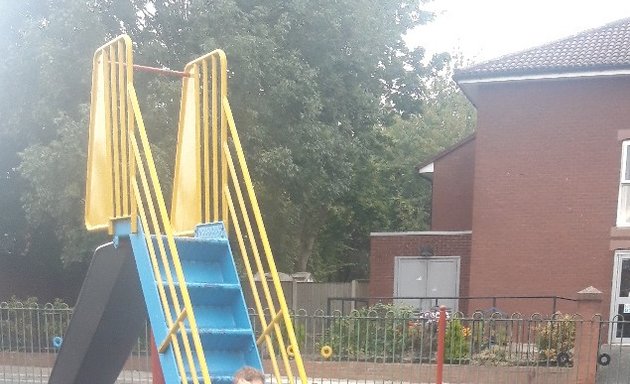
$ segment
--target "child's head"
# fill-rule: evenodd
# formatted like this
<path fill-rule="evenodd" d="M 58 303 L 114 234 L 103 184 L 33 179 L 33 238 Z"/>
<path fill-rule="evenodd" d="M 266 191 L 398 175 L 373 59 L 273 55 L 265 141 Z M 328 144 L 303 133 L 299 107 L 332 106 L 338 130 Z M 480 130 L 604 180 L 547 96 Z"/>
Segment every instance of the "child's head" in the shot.
<path fill-rule="evenodd" d="M 264 374 L 260 371 L 252 367 L 246 366 L 236 372 L 233 379 L 233 384 L 264 384 Z"/>

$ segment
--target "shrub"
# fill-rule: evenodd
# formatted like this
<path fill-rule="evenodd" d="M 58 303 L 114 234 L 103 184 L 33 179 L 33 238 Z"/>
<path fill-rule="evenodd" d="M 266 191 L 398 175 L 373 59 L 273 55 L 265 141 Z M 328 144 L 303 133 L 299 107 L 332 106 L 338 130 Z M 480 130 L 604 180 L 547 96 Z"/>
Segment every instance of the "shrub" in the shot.
<path fill-rule="evenodd" d="M 410 321 L 408 325 L 408 329 L 410 337 L 410 342 L 407 348 L 410 358 L 414 361 L 420 361 L 424 359 L 431 358 L 437 350 L 437 322 L 429 321 L 420 319 L 422 320 Z"/>
<path fill-rule="evenodd" d="M 296 340 L 301 351 L 306 340 L 306 333 L 304 325 L 293 321 L 292 323 Z M 280 336 L 282 339 L 286 348 L 290 347 L 290 342 L 287 329 L 284 324 L 279 324 L 280 331 Z M 275 354 L 278 355 L 281 353 L 279 345 L 278 335 L 273 331 L 268 335 L 270 336 Z M 266 343 L 261 344 L 266 347 Z M 271 352 L 267 351 L 267 355 Z"/>
<path fill-rule="evenodd" d="M 399 361 L 408 356 L 413 347 L 418 348 L 426 333 L 424 327 L 417 325 L 413 317 L 413 311 L 411 307 L 391 305 L 377 304 L 377 305 L 355 311 L 351 316 L 334 318 L 318 346 L 328 345 L 332 347 L 334 356 L 344 359 L 370 359 L 388 361 Z"/>
<path fill-rule="evenodd" d="M 460 360 L 469 356 L 470 348 L 470 343 L 469 339 L 471 334 L 471 329 L 468 327 L 464 327 L 459 319 L 451 319 L 447 324 L 445 336 L 445 342 L 444 357 L 447 362 L 454 360 Z"/>
<path fill-rule="evenodd" d="M 536 335 L 537 333 L 536 343 L 540 359 L 548 361 L 558 361 L 559 355 L 562 354 L 561 358 L 565 358 L 571 361 L 574 345 L 575 347 L 576 326 L 574 321 L 572 321 L 570 316 L 566 315 L 556 320 L 552 320 L 544 323 L 536 327 Z"/>
<path fill-rule="evenodd" d="M 506 350 L 502 348 L 496 348 L 495 347 L 488 349 L 484 350 L 481 352 L 474 355 L 471 360 L 471 364 L 477 365 L 492 366 L 507 366 L 511 364 L 508 354 Z"/>

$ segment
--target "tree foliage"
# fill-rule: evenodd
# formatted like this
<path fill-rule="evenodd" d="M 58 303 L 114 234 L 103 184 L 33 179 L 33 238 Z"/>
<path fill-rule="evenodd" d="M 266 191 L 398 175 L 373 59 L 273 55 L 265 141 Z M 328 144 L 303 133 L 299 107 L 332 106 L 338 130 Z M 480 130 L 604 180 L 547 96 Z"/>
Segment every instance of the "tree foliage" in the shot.
<path fill-rule="evenodd" d="M 423 50 L 409 51 L 401 37 L 408 30 L 431 19 L 420 3 L 401 0 L 368 1 L 290 0 L 143 1 L 139 0 L 88 2 L 46 0 L 0 3 L 0 86 L 11 91 L 0 94 L 0 150 L 2 173 L 0 206 L 10 208 L 0 222 L 0 232 L 16 237 L 39 225 L 48 228 L 62 245 L 60 256 L 67 261 L 86 259 L 100 238 L 85 233 L 82 222 L 87 125 L 91 62 L 94 49 L 123 31 L 134 39 L 137 63 L 178 68 L 207 51 L 220 47 L 228 54 L 230 83 L 229 96 L 255 182 L 275 254 L 282 271 L 311 270 L 323 279 L 365 277 L 369 231 L 419 229 L 426 227 L 427 191 L 413 169 L 416 162 L 471 131 L 471 108 L 440 72 L 449 66 L 449 57 L 439 54 L 426 64 Z M 162 173 L 162 183 L 168 187 L 173 160 L 180 84 L 170 79 L 138 74 L 136 81 L 146 121 Z"/>
<path fill-rule="evenodd" d="M 418 176 L 416 165 L 473 133 L 475 118 L 474 109 L 451 79 L 452 64 L 449 65 L 426 79 L 428 96 L 424 100 L 422 113 L 404 118 L 396 115 L 389 125 L 379 125 L 382 144 L 378 150 L 370 154 L 345 201 L 336 208 L 332 217 L 324 227 L 321 240 L 317 250 L 319 264 L 316 270 L 322 278 L 349 279 L 367 276 L 369 234 L 373 231 L 416 231 L 429 229 L 431 198 L 430 184 Z"/>

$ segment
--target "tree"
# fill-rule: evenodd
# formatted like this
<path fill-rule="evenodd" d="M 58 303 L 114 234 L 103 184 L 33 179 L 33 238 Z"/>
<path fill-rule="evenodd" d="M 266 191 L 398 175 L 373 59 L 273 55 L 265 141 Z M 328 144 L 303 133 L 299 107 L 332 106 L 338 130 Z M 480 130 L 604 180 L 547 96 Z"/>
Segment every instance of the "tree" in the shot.
<path fill-rule="evenodd" d="M 230 97 L 237 124 L 241 132 L 265 212 L 268 229 L 282 269 L 307 270 L 322 229 L 341 205 L 351 204 L 349 198 L 365 167 L 370 167 L 371 156 L 382 140 L 379 125 L 394 115 L 407 115 L 421 110 L 425 86 L 422 80 L 431 69 L 422 64 L 422 51 L 409 52 L 401 37 L 409 29 L 427 20 L 428 15 L 421 10 L 418 3 L 391 0 L 342 2 L 327 0 L 315 2 L 302 0 L 253 2 L 242 0 L 214 2 L 184 2 L 185 6 L 171 2 L 156 2 L 154 12 L 147 16 L 147 32 L 155 36 L 141 50 L 144 57 L 154 57 L 167 66 L 186 61 L 215 47 L 222 47 L 228 55 L 231 70 Z"/>
<path fill-rule="evenodd" d="M 89 102 L 92 52 L 107 39 L 135 26 L 136 16 L 133 7 L 125 7 L 123 2 L 92 4 L 67 0 L 59 1 L 38 1 L 0 2 L 0 87 L 4 90 L 0 95 L 0 142 L 2 147 L 2 197 L 0 207 L 7 207 L 0 219 L 1 232 L 16 245 L 19 254 L 35 259 L 58 259 L 60 255 L 50 251 L 55 248 L 32 244 L 34 231 L 42 231 L 51 234 L 43 237 L 48 241 L 56 235 L 63 245 L 63 256 L 66 261 L 83 260 L 93 250 L 82 246 L 87 240 L 82 221 L 82 197 L 84 172 L 85 139 L 87 135 L 86 107 Z"/>
<path fill-rule="evenodd" d="M 425 229 L 429 225 L 430 199 L 431 195 L 427 184 L 422 182 L 417 173 L 416 165 L 472 134 L 476 120 L 474 108 L 452 80 L 452 71 L 450 66 L 428 79 L 430 83 L 422 114 L 406 119 L 397 119 L 394 124 L 385 128 L 385 134 L 391 141 L 391 157 L 386 163 L 382 163 L 382 174 L 388 177 L 381 184 L 390 186 L 388 193 L 392 198 L 387 211 L 390 216 L 388 229 L 407 230 Z"/>
<path fill-rule="evenodd" d="M 323 279 L 344 280 L 367 277 L 369 261 L 369 233 L 375 231 L 415 231 L 427 229 L 430 221 L 431 193 L 429 184 L 418 175 L 416 165 L 473 133 L 475 118 L 474 108 L 451 79 L 452 67 L 456 61 L 449 60 L 449 64 L 426 79 L 427 85 L 422 114 L 394 118 L 390 126 L 381 125 L 383 143 L 379 150 L 372 153 L 363 168 L 344 204 L 339 204 L 322 232 L 322 239 L 317 250 L 317 267 L 318 277 Z M 345 257 L 335 257 L 341 254 Z"/>
<path fill-rule="evenodd" d="M 431 125 L 448 116 L 434 101 L 448 93 L 439 93 L 430 81 L 449 59 L 441 55 L 423 65 L 423 50 L 409 51 L 401 36 L 409 29 L 430 19 L 419 3 L 400 0 L 369 1 L 243 0 L 189 1 L 184 0 L 79 2 L 46 0 L 41 8 L 28 1 L 7 8 L 13 26 L 0 48 L 1 84 L 16 87 L 26 78 L 15 99 L 1 99 L 0 107 L 9 117 L 0 134 L 22 140 L 11 155 L 27 183 L 15 187 L 16 196 L 21 196 L 31 226 L 39 224 L 52 228 L 63 246 L 62 257 L 67 261 L 85 258 L 99 237 L 88 236 L 83 229 L 82 210 L 85 146 L 87 131 L 86 106 L 89 101 L 90 63 L 94 49 L 122 31 L 133 35 L 137 63 L 180 68 L 186 62 L 214 48 L 224 48 L 229 58 L 230 80 L 229 97 L 255 182 L 275 255 L 282 270 L 315 270 L 323 279 L 334 276 L 336 270 L 346 269 L 345 277 L 361 275 L 351 271 L 366 258 L 368 233 L 374 228 L 404 229 L 423 227 L 422 196 L 417 194 L 412 163 L 420 157 L 412 144 L 436 146 L 455 133 L 431 132 Z M 136 83 L 149 133 L 160 164 L 162 181 L 168 190 L 173 159 L 180 85 L 170 79 L 137 75 Z M 6 69 L 18 66 L 19 74 L 14 78 L 6 74 Z M 445 131 L 456 123 L 444 124 Z"/>

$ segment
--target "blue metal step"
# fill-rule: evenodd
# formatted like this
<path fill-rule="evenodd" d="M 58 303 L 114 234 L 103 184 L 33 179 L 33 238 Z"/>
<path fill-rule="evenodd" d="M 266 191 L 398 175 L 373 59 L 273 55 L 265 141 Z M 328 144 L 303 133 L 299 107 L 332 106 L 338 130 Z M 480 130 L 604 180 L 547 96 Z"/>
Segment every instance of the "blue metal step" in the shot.
<path fill-rule="evenodd" d="M 208 350 L 212 349 L 227 350 L 239 350 L 251 347 L 250 340 L 251 342 L 251 329 L 239 328 L 200 328 L 198 329 L 203 345 L 208 348 Z"/>
<path fill-rule="evenodd" d="M 236 311 L 232 305 L 195 305 L 195 314 L 198 326 L 201 328 L 208 328 L 212 327 L 219 328 L 244 328 L 249 326 L 248 319 L 241 315 L 239 311 Z"/>
<path fill-rule="evenodd" d="M 197 238 L 179 237 L 175 239 L 180 260 L 187 282 L 215 282 L 219 283 L 224 282 L 238 282 L 238 277 L 235 269 L 231 268 L 233 263 L 228 241 L 225 239 Z M 158 250 L 158 239 L 153 236 L 154 247 Z M 170 268 L 172 277 L 176 280 L 175 270 Z M 169 259 L 171 258 L 170 253 L 167 247 L 167 254 Z M 165 270 L 161 265 L 161 271 Z"/>
<path fill-rule="evenodd" d="M 195 283 L 188 283 L 186 284 L 191 300 L 194 305 L 219 306 L 224 306 L 233 303 L 241 293 L 241 289 L 240 285 L 231 283 L 203 283 L 197 282 Z M 179 283 L 174 281 L 174 286 L 179 289 Z M 161 283 L 167 286 L 166 281 Z"/>
<path fill-rule="evenodd" d="M 240 286 L 233 284 L 192 283 L 187 285 L 188 291 L 193 305 L 195 309 L 195 315 L 198 326 L 204 328 L 217 327 L 230 328 L 234 327 L 239 328 L 249 328 L 250 325 L 248 313 L 241 311 L 238 300 L 241 295 Z M 174 308 L 170 308 L 172 313 L 176 312 Z"/>

